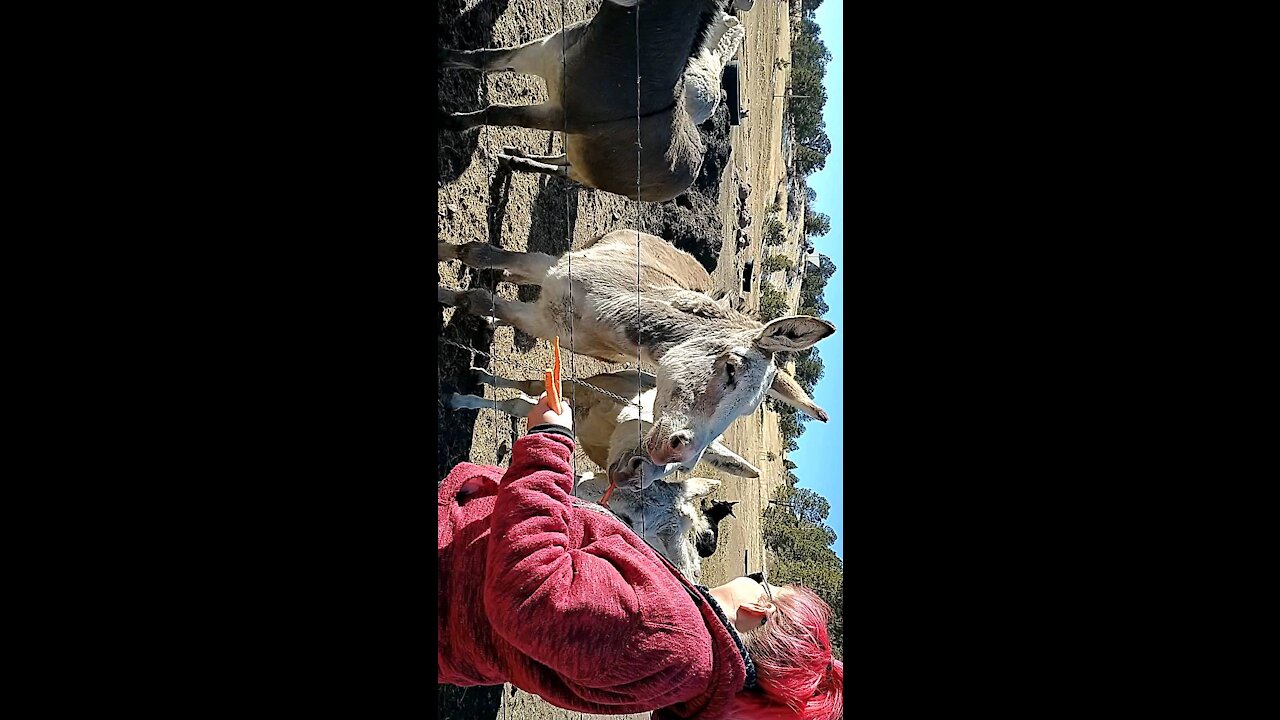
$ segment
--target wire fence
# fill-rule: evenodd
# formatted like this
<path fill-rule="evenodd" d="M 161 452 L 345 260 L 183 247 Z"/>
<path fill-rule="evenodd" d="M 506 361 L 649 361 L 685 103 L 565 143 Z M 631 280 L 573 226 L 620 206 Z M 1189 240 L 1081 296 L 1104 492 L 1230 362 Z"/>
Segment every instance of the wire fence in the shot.
<path fill-rule="evenodd" d="M 451 384 L 461 390 L 472 390 L 475 378 L 468 380 L 461 375 L 479 367 L 498 377 L 507 377 L 516 371 L 528 378 L 541 379 L 545 368 L 525 362 L 495 348 L 496 331 L 474 318 L 469 321 L 441 328 L 438 336 L 442 345 L 463 353 L 447 353 L 442 349 L 439 367 L 441 385 Z M 459 411 L 446 406 L 446 393 L 442 393 L 439 431 L 441 478 L 458 462 L 473 460 L 472 440 L 478 430 L 491 439 L 496 464 L 504 466 L 510 463 L 510 443 L 503 440 L 517 438 L 520 419 L 501 412 L 497 384 L 483 391 L 485 401 L 470 423 Z M 641 81 L 641 3 L 631 8 L 635 16 L 636 70 L 635 80 L 636 96 L 636 189 L 634 224 L 636 235 L 636 317 L 637 344 L 643 348 L 644 330 L 641 303 L 643 232 L 646 214 L 642 194 L 643 147 L 641 142 L 643 97 Z M 566 400 L 576 409 L 578 387 L 586 388 L 621 404 L 644 410 L 638 399 L 646 389 L 643 375 L 637 379 L 636 394 L 628 398 L 579 377 L 572 293 L 569 293 L 567 313 L 567 372 L 563 372 L 563 382 L 570 393 Z M 489 318 L 496 318 L 501 272 L 473 274 L 472 287 L 483 287 L 490 293 Z M 479 703 L 487 708 L 492 703 L 500 706 L 503 719 L 508 719 L 510 699 L 505 691 L 495 695 L 485 689 L 475 689 Z M 572 287 L 574 273 L 572 249 L 573 230 L 566 201 L 563 238 L 568 248 L 567 273 Z M 570 117 L 565 107 L 560 134 L 560 151 L 567 154 Z M 569 23 L 565 0 L 561 0 L 560 35 L 563 43 L 565 30 Z M 562 51 L 561 88 L 567 87 L 567 62 Z M 636 370 L 642 372 L 643 354 L 641 349 L 636 356 Z M 574 473 L 579 475 L 578 451 L 574 457 Z M 461 701 L 457 708 L 449 708 L 451 716 L 463 707 Z M 585 8 L 575 2 L 575 12 L 585 12 Z M 494 717 L 486 708 L 479 715 Z M 644 432 L 642 426 L 638 440 L 643 444 Z M 643 538 L 646 530 L 643 526 L 637 529 Z M 489 344 L 488 352 L 476 346 Z"/>

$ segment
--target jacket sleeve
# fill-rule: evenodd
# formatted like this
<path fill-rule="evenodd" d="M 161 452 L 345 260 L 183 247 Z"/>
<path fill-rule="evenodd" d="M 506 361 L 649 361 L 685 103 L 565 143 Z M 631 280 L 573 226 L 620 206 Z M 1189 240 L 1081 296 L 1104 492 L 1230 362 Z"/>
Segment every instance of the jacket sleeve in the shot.
<path fill-rule="evenodd" d="M 572 440 L 562 435 L 539 433 L 520 438 L 513 448 L 512 463 L 499 488 L 493 511 L 485 583 L 485 608 L 494 631 L 527 656 L 553 670 L 581 696 L 603 704 L 642 700 L 658 707 L 685 700 L 693 690 L 704 688 L 711 671 L 711 637 L 699 612 L 677 579 L 653 556 L 642 540 L 619 523 L 616 533 L 596 536 L 583 547 L 581 524 L 574 521 L 575 509 L 572 504 Z"/>

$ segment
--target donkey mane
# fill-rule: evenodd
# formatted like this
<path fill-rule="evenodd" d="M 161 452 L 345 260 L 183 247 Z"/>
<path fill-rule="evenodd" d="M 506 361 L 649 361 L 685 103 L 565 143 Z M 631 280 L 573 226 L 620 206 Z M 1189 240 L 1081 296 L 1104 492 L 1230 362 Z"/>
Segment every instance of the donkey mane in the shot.
<path fill-rule="evenodd" d="M 672 141 L 664 158 L 673 169 L 683 162 L 688 164 L 695 160 L 699 166 L 706 149 L 696 125 L 690 116 L 684 102 L 680 101 L 684 96 L 687 74 L 681 76 L 674 93 L 675 107 L 672 116 Z M 691 61 L 699 54 L 710 38 L 712 25 L 720 16 L 723 9 L 723 3 L 708 3 L 699 16 L 698 27 L 687 55 Z"/>
<path fill-rule="evenodd" d="M 706 148 L 697 126 L 693 121 L 684 102 L 677 100 L 671 110 L 671 141 L 664 156 L 670 168 L 676 168 L 682 165 L 696 165 L 700 167 Z M 676 88 L 676 98 L 683 98 L 685 79 L 683 75 Z"/>

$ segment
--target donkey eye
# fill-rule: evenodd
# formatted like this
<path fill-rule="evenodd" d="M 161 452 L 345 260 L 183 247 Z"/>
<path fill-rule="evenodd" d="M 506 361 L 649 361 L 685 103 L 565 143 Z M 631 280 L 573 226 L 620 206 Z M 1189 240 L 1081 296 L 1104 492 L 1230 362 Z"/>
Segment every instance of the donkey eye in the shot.
<path fill-rule="evenodd" d="M 731 363 L 725 365 L 726 369 L 727 377 L 728 384 L 732 384 L 735 382 L 735 378 L 736 366 Z"/>

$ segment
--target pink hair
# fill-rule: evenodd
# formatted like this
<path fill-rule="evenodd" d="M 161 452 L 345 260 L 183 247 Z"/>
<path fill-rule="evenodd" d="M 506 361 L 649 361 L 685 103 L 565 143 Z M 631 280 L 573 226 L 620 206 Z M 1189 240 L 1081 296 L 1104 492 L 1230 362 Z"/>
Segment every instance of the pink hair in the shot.
<path fill-rule="evenodd" d="M 776 610 L 764 626 L 743 635 L 743 641 L 755 665 L 759 690 L 738 693 L 730 704 L 729 718 L 747 720 L 841 720 L 843 712 L 843 662 L 833 659 L 827 627 L 830 611 L 829 606 L 810 590 L 789 584 L 774 594 Z"/>

